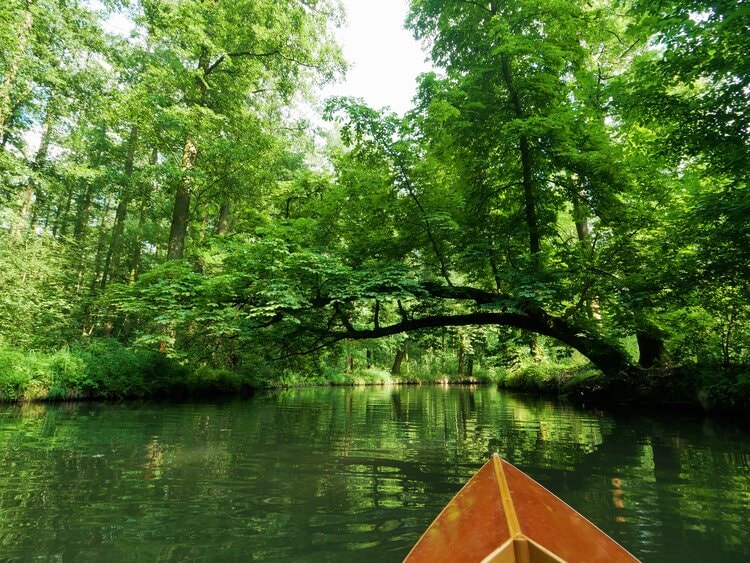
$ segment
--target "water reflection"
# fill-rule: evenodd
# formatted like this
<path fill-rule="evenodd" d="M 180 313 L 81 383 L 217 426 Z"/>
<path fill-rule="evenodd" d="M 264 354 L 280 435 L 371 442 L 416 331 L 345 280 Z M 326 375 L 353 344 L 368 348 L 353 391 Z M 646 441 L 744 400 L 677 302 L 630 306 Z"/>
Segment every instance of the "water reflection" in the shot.
<path fill-rule="evenodd" d="M 112 405 L 98 404 L 6 406 L 0 409 L 0 555 L 11 559 L 138 560 L 339 560 L 398 561 L 463 482 L 495 451 L 525 470 L 646 561 L 749 561 L 750 532 L 744 526 L 750 493 L 750 442 L 747 431 L 724 423 L 687 417 L 613 416 L 534 399 L 516 397 L 488 388 L 401 387 L 357 389 L 296 389 L 226 404 L 148 405 Z"/>

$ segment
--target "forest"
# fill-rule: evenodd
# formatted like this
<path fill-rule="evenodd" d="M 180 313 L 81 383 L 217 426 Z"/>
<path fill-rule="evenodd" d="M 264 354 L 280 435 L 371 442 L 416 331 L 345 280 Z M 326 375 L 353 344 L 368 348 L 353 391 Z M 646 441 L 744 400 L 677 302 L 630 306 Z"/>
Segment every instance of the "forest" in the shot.
<path fill-rule="evenodd" d="M 0 5 L 0 399 L 4 400 L 197 395 L 302 384 L 477 381 L 589 400 L 665 403 L 716 410 L 750 410 L 750 65 L 750 6 L 739 0 L 411 0 L 406 26 L 422 44 L 436 71 L 420 75 L 412 108 L 403 115 L 350 98 L 314 99 L 317 86 L 340 79 L 348 66 L 334 37 L 346 14 L 336 0 L 88 0 L 8 0 Z M 113 30 L 113 18 L 128 22 L 128 30 Z M 306 103 L 317 109 L 314 118 L 299 109 Z"/>

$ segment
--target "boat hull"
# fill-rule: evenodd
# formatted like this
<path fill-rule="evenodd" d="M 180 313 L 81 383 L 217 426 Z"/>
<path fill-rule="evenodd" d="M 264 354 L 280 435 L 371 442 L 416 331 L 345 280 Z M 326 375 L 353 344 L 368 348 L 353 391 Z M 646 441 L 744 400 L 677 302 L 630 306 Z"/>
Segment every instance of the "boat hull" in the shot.
<path fill-rule="evenodd" d="M 607 562 L 634 562 L 638 560 L 593 524 L 545 488 L 495 454 L 459 492 L 430 526 L 405 559 L 407 563 L 434 562 L 451 562 L 543 563 L 564 561 Z"/>

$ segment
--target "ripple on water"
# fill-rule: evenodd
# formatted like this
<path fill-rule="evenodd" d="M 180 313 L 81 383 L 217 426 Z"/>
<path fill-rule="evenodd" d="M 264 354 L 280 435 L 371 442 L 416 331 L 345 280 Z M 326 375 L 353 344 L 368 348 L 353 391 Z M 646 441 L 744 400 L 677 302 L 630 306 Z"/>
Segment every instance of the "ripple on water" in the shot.
<path fill-rule="evenodd" d="M 643 559 L 658 561 L 749 561 L 750 532 L 745 524 L 750 497 L 750 437 L 746 431 L 720 423 L 684 418 L 632 415 L 620 418 L 552 403 L 516 397 L 489 388 L 399 388 L 295 390 L 236 403 L 168 405 L 66 405 L 0 409 L 0 511 L 0 553 L 9 559 L 116 560 L 121 561 L 213 559 L 276 561 L 399 561 L 442 507 L 492 452 L 498 451 L 587 516 Z"/>

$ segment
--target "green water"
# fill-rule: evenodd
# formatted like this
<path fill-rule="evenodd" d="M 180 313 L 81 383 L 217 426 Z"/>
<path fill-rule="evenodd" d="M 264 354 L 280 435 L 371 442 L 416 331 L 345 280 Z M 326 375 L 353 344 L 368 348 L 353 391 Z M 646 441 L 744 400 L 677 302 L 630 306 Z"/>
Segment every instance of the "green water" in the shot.
<path fill-rule="evenodd" d="M 380 388 L 291 390 L 243 401 L 215 404 L 85 404 L 0 406 L 0 561 L 127 561 L 188 560 L 217 561 L 399 561 L 446 502 L 495 450 L 567 501 L 645 561 L 750 561 L 750 432 L 731 424 L 695 417 L 659 414 L 615 416 L 509 395 L 490 388 Z"/>

